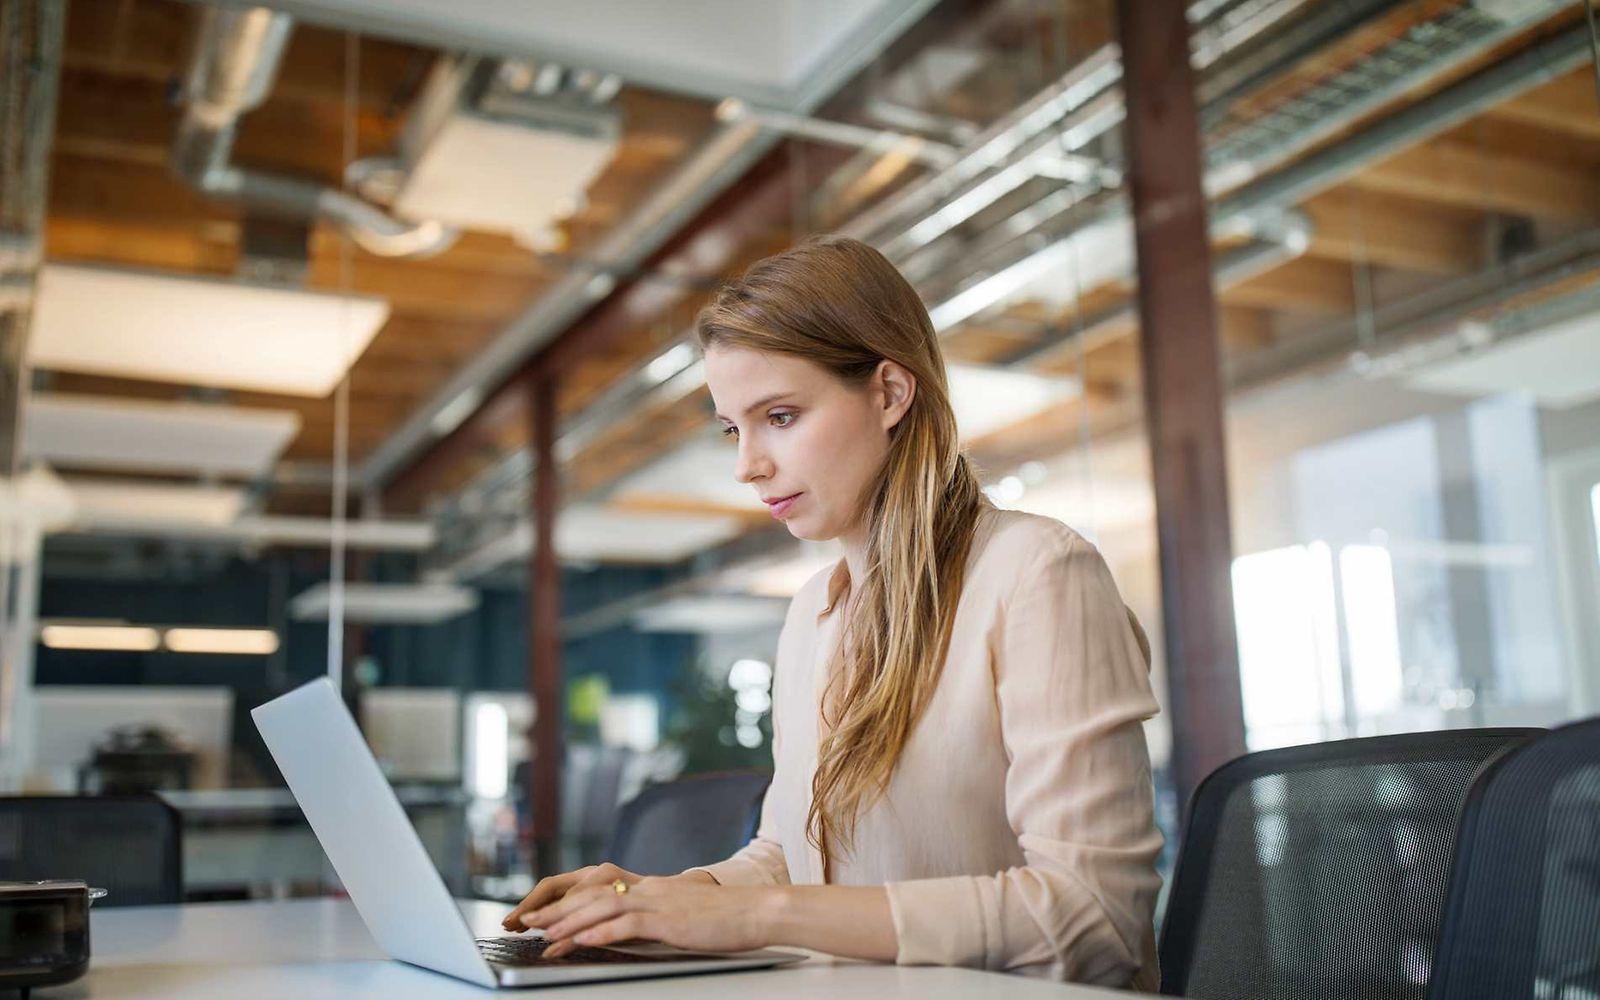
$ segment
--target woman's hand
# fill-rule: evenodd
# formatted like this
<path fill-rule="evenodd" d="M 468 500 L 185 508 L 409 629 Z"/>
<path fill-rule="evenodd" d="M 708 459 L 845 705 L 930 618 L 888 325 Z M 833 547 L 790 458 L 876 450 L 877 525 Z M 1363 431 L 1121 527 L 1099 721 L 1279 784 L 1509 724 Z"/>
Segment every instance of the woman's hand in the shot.
<path fill-rule="evenodd" d="M 542 927 L 552 944 L 544 954 L 557 958 L 580 946 L 600 946 L 631 939 L 648 939 L 695 951 L 744 951 L 769 945 L 770 914 L 778 903 L 778 890 L 770 887 L 722 886 L 700 873 L 666 878 L 638 877 L 611 866 L 599 866 L 590 872 L 608 868 L 616 874 L 604 879 L 587 877 L 573 883 L 557 898 L 540 906 L 519 905 L 520 927 Z M 628 892 L 617 893 L 613 884 L 619 878 L 628 885 Z M 541 892 L 537 886 L 529 901 Z"/>
<path fill-rule="evenodd" d="M 521 918 L 527 913 L 547 906 L 561 899 L 574 889 L 599 885 L 611 886 L 618 878 L 631 885 L 640 880 L 640 876 L 609 863 L 604 863 L 541 879 L 516 907 L 503 919 L 503 929 L 519 933 L 539 924 L 525 924 Z"/>

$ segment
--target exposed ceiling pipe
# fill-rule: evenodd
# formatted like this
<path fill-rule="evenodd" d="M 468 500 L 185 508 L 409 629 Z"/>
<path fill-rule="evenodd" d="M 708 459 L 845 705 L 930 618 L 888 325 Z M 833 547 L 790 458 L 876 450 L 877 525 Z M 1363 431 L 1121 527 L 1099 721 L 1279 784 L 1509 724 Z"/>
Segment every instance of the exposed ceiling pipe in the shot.
<path fill-rule="evenodd" d="M 1550 80 L 1581 63 L 1587 54 L 1587 36 L 1581 24 L 1554 36 L 1437 93 L 1316 154 L 1246 186 L 1219 200 L 1210 211 L 1213 229 L 1229 227 L 1264 211 L 1290 205 L 1336 184 L 1385 154 L 1436 135 L 1487 107 Z M 1087 224 L 1104 225 L 1108 218 L 1128 218 L 1126 201 L 1109 193 L 1087 201 L 1064 191 L 1049 195 L 943 255 L 966 274 L 983 273 L 981 278 L 950 290 L 937 288 L 930 312 L 960 320 L 999 300 L 983 301 L 979 287 L 1020 288 L 1009 276 L 1037 275 L 1064 252 L 1063 244 Z M 1250 178 L 1260 163 L 1281 163 L 1308 149 L 1334 128 L 1352 123 L 1378 105 L 1393 100 L 1527 28 L 1537 19 L 1525 8 L 1514 18 L 1504 22 L 1470 10 L 1458 17 L 1471 19 L 1466 30 L 1458 25 L 1451 30 L 1467 40 L 1430 60 L 1406 59 L 1376 87 L 1336 107 L 1327 107 L 1301 131 L 1278 139 L 1276 145 L 1254 150 L 1248 160 L 1211 163 L 1206 172 L 1207 189 L 1217 191 Z M 927 261 L 910 262 L 915 281 L 924 282 L 933 273 Z M 1404 38 L 1395 45 L 1412 45 Z"/>
<path fill-rule="evenodd" d="M 417 223 L 399 220 L 375 206 L 344 191 L 302 179 L 240 168 L 228 162 L 241 116 L 260 105 L 269 93 L 294 22 L 288 15 L 265 8 L 228 8 L 209 6 L 204 9 L 197 48 L 182 95 L 185 109 L 169 162 L 175 173 L 204 194 L 285 215 L 324 219 L 342 227 L 368 252 L 391 257 L 428 257 L 448 249 L 459 234 L 434 220 Z"/>

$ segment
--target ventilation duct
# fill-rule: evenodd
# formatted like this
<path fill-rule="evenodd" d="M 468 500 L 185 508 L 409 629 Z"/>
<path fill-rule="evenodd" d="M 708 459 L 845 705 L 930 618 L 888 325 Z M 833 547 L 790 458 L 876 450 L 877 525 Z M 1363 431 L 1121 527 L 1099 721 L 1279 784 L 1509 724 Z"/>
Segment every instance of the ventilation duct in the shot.
<path fill-rule="evenodd" d="M 379 208 L 345 192 L 301 179 L 239 168 L 229 161 L 240 117 L 260 105 L 269 92 L 293 24 L 290 16 L 263 8 L 205 8 L 197 48 L 182 96 L 185 110 L 172 151 L 171 166 L 178 175 L 204 194 L 282 215 L 324 219 L 342 227 L 368 252 L 391 257 L 428 257 L 443 251 L 454 242 L 457 233 L 434 220 L 416 223 L 398 220 Z"/>

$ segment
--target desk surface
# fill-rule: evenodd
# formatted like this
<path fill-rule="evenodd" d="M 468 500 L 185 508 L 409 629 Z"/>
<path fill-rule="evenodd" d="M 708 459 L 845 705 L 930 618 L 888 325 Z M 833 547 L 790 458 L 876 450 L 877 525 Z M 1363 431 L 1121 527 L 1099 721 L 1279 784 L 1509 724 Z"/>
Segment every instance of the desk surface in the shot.
<path fill-rule="evenodd" d="M 51 1000 L 118 997 L 207 998 L 226 996 L 233 1000 L 340 997 L 485 998 L 491 991 L 384 958 L 348 900 L 315 899 L 274 902 L 224 903 L 97 909 L 91 916 L 92 959 L 90 972 L 77 982 L 46 991 Z M 1111 1000 L 1131 994 L 964 969 L 902 968 L 815 958 L 788 969 L 574 986 L 559 991 L 584 1000 L 643 997 L 659 1000 L 820 996 L 985 1000 L 989 998 L 1054 998 L 1058 1000 Z M 479 936 L 497 935 L 503 904 L 467 900 L 460 905 Z"/>

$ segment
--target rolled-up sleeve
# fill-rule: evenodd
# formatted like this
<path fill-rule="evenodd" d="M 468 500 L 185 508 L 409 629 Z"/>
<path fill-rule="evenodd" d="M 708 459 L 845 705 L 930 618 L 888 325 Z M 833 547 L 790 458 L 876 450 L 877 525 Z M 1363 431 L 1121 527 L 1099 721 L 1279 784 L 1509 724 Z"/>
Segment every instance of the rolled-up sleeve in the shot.
<path fill-rule="evenodd" d="M 1159 879 L 1154 864 L 1162 843 L 1154 822 L 1149 758 L 1141 723 L 1159 710 L 1149 683 L 1148 659 L 1099 551 L 1070 532 L 1053 539 L 1018 577 L 1017 586 L 1002 606 L 990 648 L 1002 734 L 1008 758 L 1005 787 L 1006 812 L 1026 864 L 993 874 L 904 881 L 887 886 L 902 964 L 945 964 L 1017 971 L 1061 980 L 1155 989 L 1153 914 Z"/>

